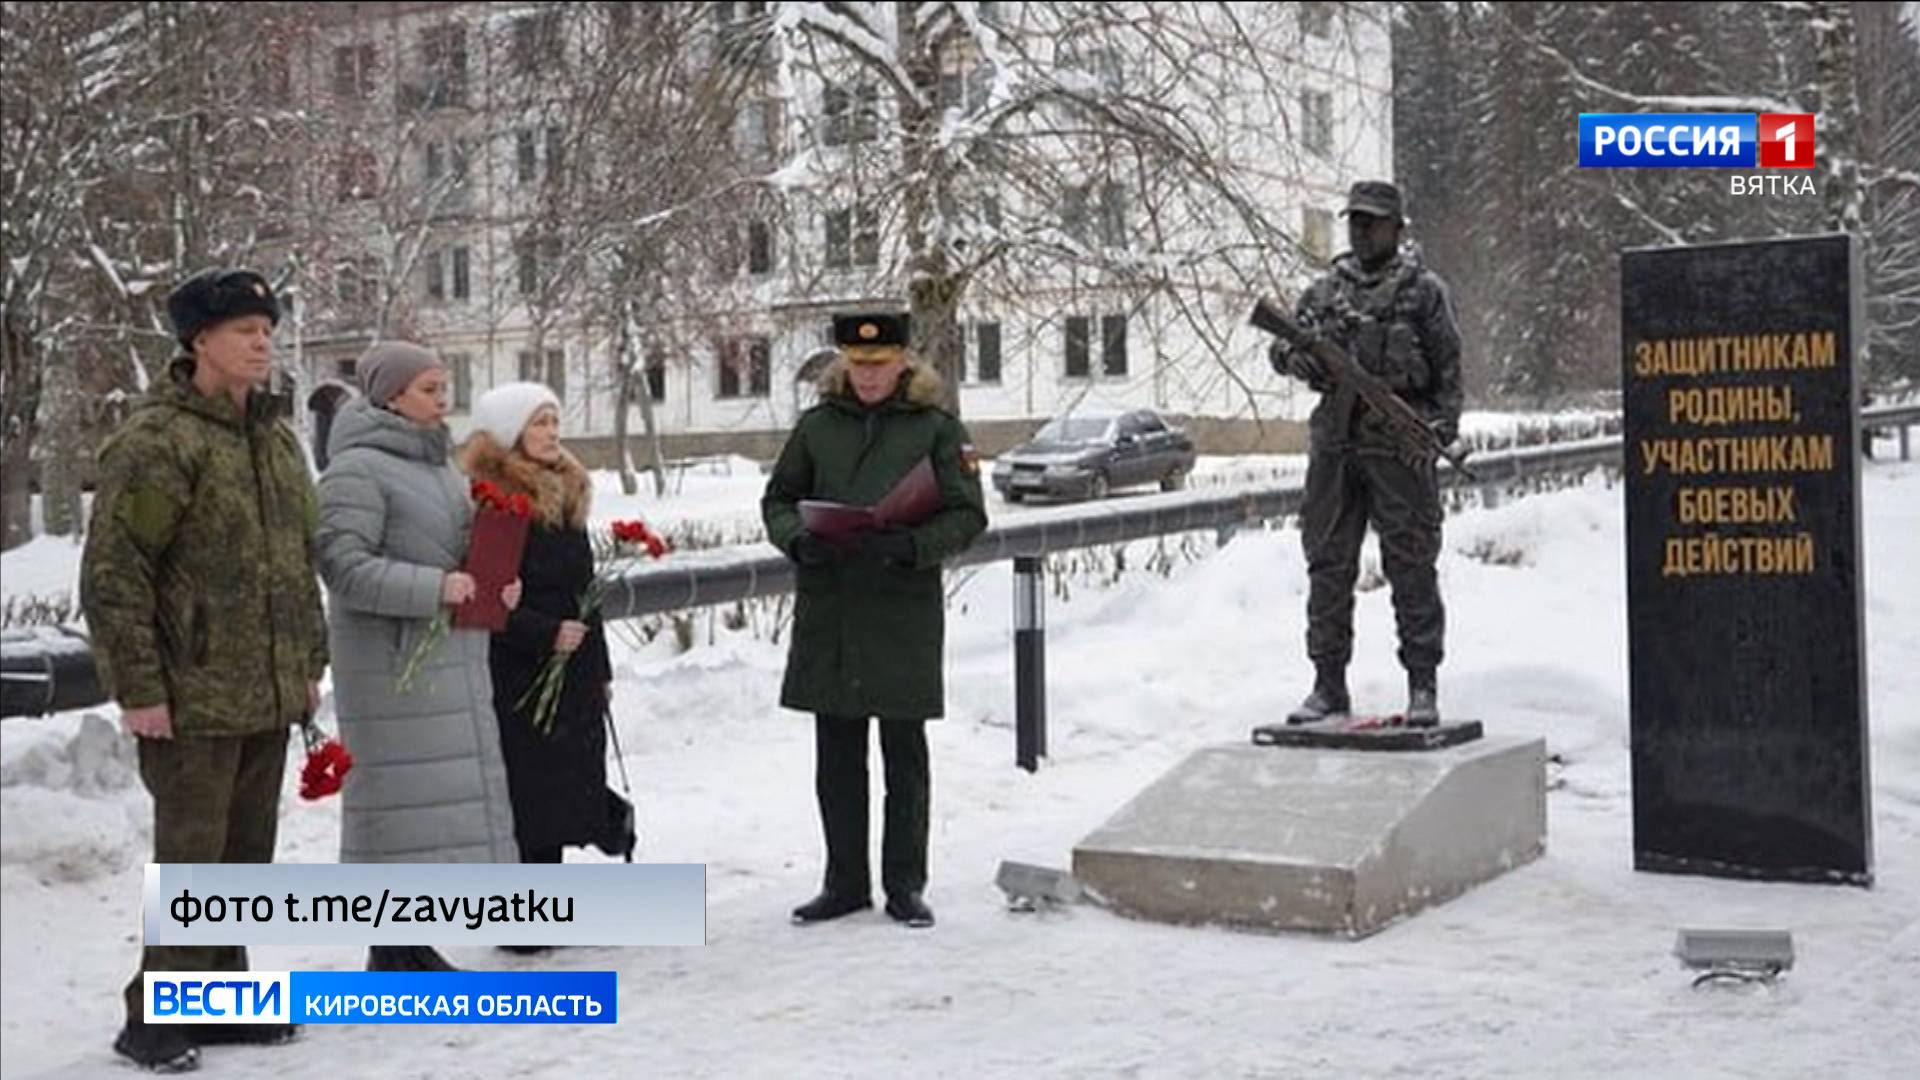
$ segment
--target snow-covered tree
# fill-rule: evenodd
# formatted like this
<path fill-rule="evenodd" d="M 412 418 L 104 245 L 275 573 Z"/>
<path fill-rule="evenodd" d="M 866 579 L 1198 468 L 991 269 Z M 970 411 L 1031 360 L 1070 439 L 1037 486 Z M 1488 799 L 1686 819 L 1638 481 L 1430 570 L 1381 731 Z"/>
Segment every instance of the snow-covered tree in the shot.
<path fill-rule="evenodd" d="M 170 283 L 215 261 L 245 257 L 255 241 L 257 170 L 273 131 L 258 89 L 261 33 L 233 19 L 222 5 L 7 3 L 0 24 L 4 144 L 5 257 L 0 259 L 5 328 L 5 546 L 28 539 L 29 481 L 41 457 L 35 446 L 47 426 L 99 428 L 113 417 L 96 406 L 143 389 L 174 352 L 163 300 Z M 49 470 L 49 483 L 73 483 L 81 462 L 62 459 Z M 62 439 L 65 454 L 84 453 L 88 438 Z M 276 5 L 262 5 L 258 18 L 271 22 Z M 66 388 L 57 398 L 42 395 L 49 384 Z"/>
<path fill-rule="evenodd" d="M 1132 309 L 1162 302 L 1194 345 L 1156 343 L 1156 378 L 1243 381 L 1227 357 L 1252 295 L 1294 282 L 1305 263 L 1296 208 L 1302 191 L 1336 189 L 1350 179 L 1321 99 L 1304 110 L 1307 92 L 1320 86 L 1305 61 L 1358 71 L 1372 14 L 1358 5 L 1237 5 L 1170 3 L 827 3 L 776 4 L 762 19 L 742 18 L 736 33 L 785 45 L 776 64 L 783 93 L 805 120 L 794 155 L 775 175 L 796 227 L 818 229 L 838 288 L 824 292 L 850 300 L 904 297 L 913 316 L 915 346 L 956 390 L 962 371 L 961 308 L 970 302 L 1050 316 L 1066 296 L 1096 292 Z M 752 12 L 767 5 L 717 5 Z"/>
<path fill-rule="evenodd" d="M 1402 73 L 1396 122 L 1400 172 L 1409 177 L 1414 205 L 1440 208 L 1447 226 L 1428 253 L 1454 284 L 1469 338 L 1469 382 L 1534 405 L 1617 385 L 1618 251 L 1627 247 L 1845 230 L 1860 236 L 1867 258 L 1869 381 L 1885 383 L 1920 346 L 1920 251 L 1912 242 L 1920 127 L 1914 104 L 1914 39 L 1890 5 L 1803 3 L 1758 6 L 1689 4 L 1545 5 L 1401 5 L 1396 56 Z M 1575 119 L 1581 111 L 1805 112 L 1818 114 L 1816 197 L 1733 198 L 1724 172 L 1713 170 L 1580 170 Z M 1440 140 L 1425 132 L 1452 128 L 1456 137 Z"/>

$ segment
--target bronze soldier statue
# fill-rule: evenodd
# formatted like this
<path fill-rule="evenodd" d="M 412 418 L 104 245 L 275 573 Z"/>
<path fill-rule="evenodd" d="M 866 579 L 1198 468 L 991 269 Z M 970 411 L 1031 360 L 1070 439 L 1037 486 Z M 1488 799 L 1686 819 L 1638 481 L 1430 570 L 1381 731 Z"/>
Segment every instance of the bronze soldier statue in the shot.
<path fill-rule="evenodd" d="M 1352 654 L 1354 589 L 1365 530 L 1370 522 L 1379 537 L 1384 572 L 1390 584 L 1400 643 L 1399 658 L 1408 675 L 1407 723 L 1416 726 L 1438 725 L 1437 670 L 1442 661 L 1445 613 L 1437 582 L 1442 520 L 1435 461 L 1411 461 L 1384 418 L 1337 380 L 1313 351 L 1280 341 L 1271 346 L 1269 360 L 1277 372 L 1304 380 L 1323 395 L 1309 421 L 1311 447 L 1301 528 L 1310 577 L 1307 647 L 1317 672 L 1313 689 L 1288 718 L 1289 723 L 1309 723 L 1345 714 L 1352 708 L 1344 674 Z M 1361 181 L 1351 187 L 1346 206 L 1350 247 L 1301 297 L 1295 314 L 1376 377 L 1432 427 L 1440 446 L 1454 443 L 1462 402 L 1460 371 L 1461 338 L 1446 285 L 1412 250 L 1402 250 L 1403 206 L 1401 193 L 1391 182 Z"/>

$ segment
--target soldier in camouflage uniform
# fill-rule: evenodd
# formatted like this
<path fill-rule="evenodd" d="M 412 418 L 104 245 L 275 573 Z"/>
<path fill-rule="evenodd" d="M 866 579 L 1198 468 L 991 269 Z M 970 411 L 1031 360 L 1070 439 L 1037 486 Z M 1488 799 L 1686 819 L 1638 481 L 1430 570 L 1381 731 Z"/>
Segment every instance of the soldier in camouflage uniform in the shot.
<path fill-rule="evenodd" d="M 1436 575 L 1442 520 L 1434 462 L 1413 466 L 1396 454 L 1375 416 L 1351 393 L 1340 393 L 1316 357 L 1281 343 L 1273 345 L 1269 359 L 1277 372 L 1305 380 L 1324 395 L 1310 418 L 1311 451 L 1302 521 L 1303 542 L 1310 576 L 1307 646 L 1317 671 L 1314 689 L 1288 718 L 1290 723 L 1316 722 L 1351 710 L 1344 672 L 1352 654 L 1352 619 L 1359 555 L 1369 520 L 1379 536 L 1384 572 L 1390 584 L 1400 643 L 1399 658 L 1409 677 L 1408 723 L 1426 727 L 1439 723 L 1436 671 L 1443 658 L 1444 610 Z M 1347 210 L 1351 251 L 1335 259 L 1332 271 L 1311 284 L 1297 306 L 1297 319 L 1320 330 L 1427 419 L 1445 443 L 1456 438 L 1461 408 L 1460 336 L 1446 285 L 1410 251 L 1401 251 L 1402 199 L 1394 184 L 1364 180 L 1350 188 Z"/>
<path fill-rule="evenodd" d="M 154 800 L 154 863 L 270 862 L 275 852 L 279 799 L 290 727 L 311 716 L 328 659 L 324 618 L 313 557 L 316 505 L 313 481 L 297 437 L 282 417 L 285 405 L 265 392 L 279 304 L 265 279 L 249 271 L 216 270 L 188 279 L 169 296 L 169 313 L 184 354 L 104 447 L 81 575 L 81 595 L 103 681 L 137 742 L 141 775 Z M 147 1068 L 176 1072 L 198 1066 L 198 1045 L 219 1042 L 282 1042 L 296 1034 L 288 1025 L 148 1025 L 142 1016 L 143 973 L 152 970 L 247 970 L 244 947 L 148 947 L 125 993 L 127 1022 L 114 1045 L 120 1054 Z"/>

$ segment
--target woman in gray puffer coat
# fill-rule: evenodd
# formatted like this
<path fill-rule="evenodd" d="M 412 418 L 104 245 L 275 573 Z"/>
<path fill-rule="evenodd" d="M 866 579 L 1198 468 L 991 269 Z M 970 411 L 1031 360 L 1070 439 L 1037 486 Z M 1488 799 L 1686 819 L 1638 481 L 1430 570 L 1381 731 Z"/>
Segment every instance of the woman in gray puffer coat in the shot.
<path fill-rule="evenodd" d="M 392 342 L 373 345 L 357 364 L 364 397 L 343 408 L 330 431 L 330 462 L 319 482 L 318 563 L 328 590 L 333 676 L 342 740 L 356 760 L 343 788 L 341 862 L 518 862 L 511 807 L 492 699 L 487 630 L 449 627 L 404 692 L 397 687 L 408 658 L 442 608 L 471 598 L 475 581 L 461 571 L 473 515 L 468 485 L 450 461 L 451 438 L 445 425 L 447 373 L 431 350 Z M 367 963 L 372 970 L 454 970 L 429 947 L 374 947 Z M 516 581 L 502 595 L 509 608 L 517 605 L 520 588 Z"/>

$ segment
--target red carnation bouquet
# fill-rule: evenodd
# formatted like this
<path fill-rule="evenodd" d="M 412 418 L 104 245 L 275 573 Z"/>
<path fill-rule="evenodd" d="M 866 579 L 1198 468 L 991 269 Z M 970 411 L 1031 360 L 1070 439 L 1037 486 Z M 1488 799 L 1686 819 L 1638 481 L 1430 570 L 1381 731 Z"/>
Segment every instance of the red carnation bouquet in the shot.
<path fill-rule="evenodd" d="M 451 626 L 484 629 L 497 634 L 506 628 L 509 612 L 501 598 L 501 591 L 518 576 L 532 517 L 532 501 L 525 493 L 508 494 L 490 480 L 476 480 L 470 487 L 475 509 L 466 558 L 460 570 L 475 578 L 474 597 L 452 609 L 441 605 L 420 642 L 412 650 L 395 688 L 403 694 L 411 690 L 421 666 L 446 636 Z"/>
<path fill-rule="evenodd" d="M 315 723 L 304 724 L 304 735 L 308 756 L 301 773 L 300 796 L 308 801 L 317 800 L 340 791 L 345 779 L 353 764 L 353 757 L 336 738 L 326 736 Z"/>
<path fill-rule="evenodd" d="M 602 605 L 607 589 L 644 556 L 657 559 L 670 552 L 670 545 L 639 520 L 614 521 L 604 534 L 590 538 L 599 568 L 579 598 L 577 622 L 589 622 Z M 527 710 L 534 729 L 546 734 L 551 733 L 570 662 L 576 653 L 561 653 L 556 650 L 549 654 L 528 691 L 517 704 L 518 709 Z"/>

